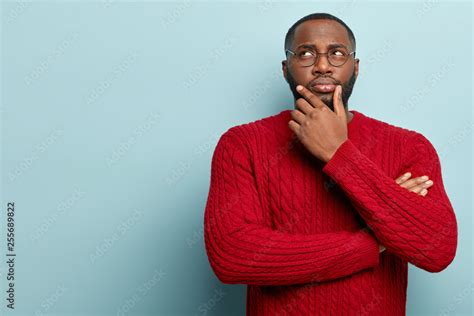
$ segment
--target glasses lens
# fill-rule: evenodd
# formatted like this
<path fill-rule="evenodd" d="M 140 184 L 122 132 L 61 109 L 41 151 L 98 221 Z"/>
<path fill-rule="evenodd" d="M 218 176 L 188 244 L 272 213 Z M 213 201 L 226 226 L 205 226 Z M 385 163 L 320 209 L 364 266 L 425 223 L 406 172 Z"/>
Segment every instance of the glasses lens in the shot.
<path fill-rule="evenodd" d="M 316 53 L 306 48 L 300 48 L 294 53 L 296 53 L 295 56 L 300 64 L 303 66 L 309 66 L 313 65 L 315 61 Z"/>
<path fill-rule="evenodd" d="M 335 48 L 328 51 L 328 62 L 334 66 L 341 66 L 347 61 L 349 54 L 347 50 L 343 48 Z"/>
<path fill-rule="evenodd" d="M 343 65 L 348 60 L 349 56 L 349 52 L 345 48 L 339 47 L 341 48 L 334 48 L 329 50 L 327 54 L 328 62 L 332 65 L 337 67 Z M 295 57 L 297 60 L 302 66 L 312 66 L 316 61 L 317 53 L 310 49 L 306 48 L 300 48 L 296 50 L 294 58 Z"/>

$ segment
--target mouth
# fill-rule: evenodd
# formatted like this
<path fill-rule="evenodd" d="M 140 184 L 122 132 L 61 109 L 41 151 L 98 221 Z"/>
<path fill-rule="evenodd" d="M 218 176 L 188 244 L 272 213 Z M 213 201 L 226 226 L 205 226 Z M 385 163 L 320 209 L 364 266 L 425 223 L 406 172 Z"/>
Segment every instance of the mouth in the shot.
<path fill-rule="evenodd" d="M 319 93 L 330 93 L 334 91 L 336 87 L 336 84 L 313 84 L 311 87 L 313 91 L 315 91 Z"/>
<path fill-rule="evenodd" d="M 312 90 L 318 93 L 330 93 L 334 91 L 337 85 L 337 81 L 329 77 L 320 77 L 310 82 L 311 91 Z"/>

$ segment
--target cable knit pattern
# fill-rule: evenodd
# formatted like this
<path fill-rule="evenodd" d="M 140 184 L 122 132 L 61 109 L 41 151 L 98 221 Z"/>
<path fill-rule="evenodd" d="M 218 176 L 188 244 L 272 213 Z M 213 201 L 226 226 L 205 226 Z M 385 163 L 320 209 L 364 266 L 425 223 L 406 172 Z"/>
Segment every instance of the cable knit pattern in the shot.
<path fill-rule="evenodd" d="M 212 158 L 210 186 L 204 217 L 205 246 L 211 267 L 220 281 L 229 284 L 247 284 L 247 315 L 405 315 L 408 262 L 426 271 L 438 272 L 446 268 L 454 259 L 457 246 L 457 224 L 454 212 L 443 185 L 439 158 L 432 144 L 422 134 L 371 118 L 355 110 L 350 110 L 354 115 L 348 126 L 348 138 L 338 149 L 330 161 L 324 163 L 309 153 L 288 127 L 291 110 L 285 110 L 275 115 L 231 128 L 220 137 Z M 425 197 L 419 195 L 399 186 L 394 179 L 409 170 L 414 178 L 427 174 L 434 183 Z M 379 254 L 378 241 L 387 248 Z"/>

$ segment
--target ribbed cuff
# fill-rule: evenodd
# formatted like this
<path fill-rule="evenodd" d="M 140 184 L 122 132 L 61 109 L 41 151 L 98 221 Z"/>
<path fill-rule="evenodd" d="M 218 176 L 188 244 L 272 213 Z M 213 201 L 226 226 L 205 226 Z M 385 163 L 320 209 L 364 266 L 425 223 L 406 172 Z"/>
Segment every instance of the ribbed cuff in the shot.
<path fill-rule="evenodd" d="M 342 143 L 334 154 L 332 158 L 324 165 L 322 171 L 330 176 L 335 180 L 348 174 L 351 169 L 351 165 L 355 163 L 361 162 L 362 154 L 359 150 L 350 139 L 346 139 L 346 141 Z"/>
<path fill-rule="evenodd" d="M 361 260 L 361 268 L 371 268 L 377 266 L 379 263 L 380 258 L 380 254 L 379 245 L 377 241 L 369 232 L 365 231 L 360 231 L 356 238 L 360 238 L 360 247 L 358 253 L 365 260 Z"/>

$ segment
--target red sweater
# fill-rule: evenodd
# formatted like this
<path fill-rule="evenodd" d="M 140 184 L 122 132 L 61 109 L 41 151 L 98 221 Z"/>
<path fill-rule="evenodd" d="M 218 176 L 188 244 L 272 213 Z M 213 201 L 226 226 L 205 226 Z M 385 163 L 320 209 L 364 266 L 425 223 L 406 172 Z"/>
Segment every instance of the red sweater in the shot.
<path fill-rule="evenodd" d="M 291 110 L 285 110 L 276 115 L 230 128 L 220 138 L 213 155 L 209 193 L 204 216 L 204 233 L 206 250 L 211 267 L 221 282 L 231 284 L 247 284 L 247 315 L 406 315 L 407 262 L 429 272 L 438 272 L 446 268 L 454 259 L 457 246 L 457 224 L 454 212 L 443 185 L 439 157 L 433 146 L 422 134 L 371 118 L 355 110 L 350 110 L 354 115 L 348 126 L 348 139 L 338 149 L 330 161 L 324 163 L 307 151 L 288 127 Z M 434 183 L 425 198 L 396 184 L 395 179 L 408 171 L 415 177 L 427 174 Z M 378 241 L 387 248 L 379 254 Z"/>

